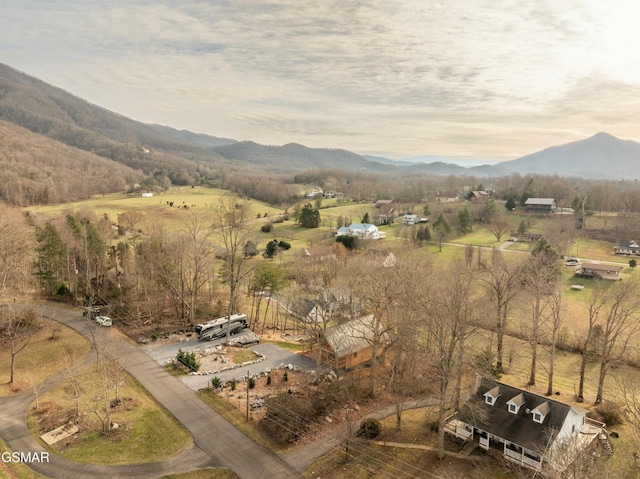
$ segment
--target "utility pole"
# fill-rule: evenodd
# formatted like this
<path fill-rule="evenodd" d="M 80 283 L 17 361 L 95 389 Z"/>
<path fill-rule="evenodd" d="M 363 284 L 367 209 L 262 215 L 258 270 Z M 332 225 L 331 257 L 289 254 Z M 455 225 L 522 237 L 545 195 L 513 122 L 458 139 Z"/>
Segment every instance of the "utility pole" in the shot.
<path fill-rule="evenodd" d="M 249 392 L 250 388 L 249 386 L 250 376 L 250 372 L 248 369 L 247 374 L 247 384 L 246 403 L 246 421 L 249 422 Z"/>

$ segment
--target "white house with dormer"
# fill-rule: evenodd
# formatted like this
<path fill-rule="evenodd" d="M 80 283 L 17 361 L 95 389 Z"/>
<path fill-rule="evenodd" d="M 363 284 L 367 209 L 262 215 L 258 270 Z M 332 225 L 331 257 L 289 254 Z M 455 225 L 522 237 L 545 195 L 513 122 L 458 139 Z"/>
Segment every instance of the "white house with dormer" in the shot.
<path fill-rule="evenodd" d="M 479 448 L 501 452 L 505 459 L 535 470 L 542 470 L 544 462 L 554 469 L 557 465 L 558 458 L 569 449 L 577 456 L 596 440 L 606 438 L 605 424 L 586 418 L 588 411 L 556 400 L 489 379 L 483 379 L 479 384 L 476 392 L 461 409 L 446 421 L 445 432 L 465 441 L 477 441 Z M 562 457 L 564 465 L 567 459 Z"/>
<path fill-rule="evenodd" d="M 386 237 L 385 233 L 379 231 L 378 227 L 372 224 L 364 223 L 353 223 L 349 226 L 343 226 L 337 230 L 336 236 L 352 236 L 357 237 L 361 239 L 381 239 Z"/>

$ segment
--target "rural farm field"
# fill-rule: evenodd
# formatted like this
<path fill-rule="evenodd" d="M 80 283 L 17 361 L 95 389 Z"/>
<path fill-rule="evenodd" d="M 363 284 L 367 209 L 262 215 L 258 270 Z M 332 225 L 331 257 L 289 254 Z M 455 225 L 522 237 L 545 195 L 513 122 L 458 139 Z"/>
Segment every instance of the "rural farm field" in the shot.
<path fill-rule="evenodd" d="M 276 208 L 220 190 L 199 187 L 173 189 L 151 196 L 105 195 L 69 205 L 28 208 L 29 220 L 40 229 L 52 219 L 66 225 L 70 234 L 87 220 L 98 225 L 113 269 L 95 264 L 96 273 L 103 267 L 102 292 L 92 299 L 102 313 L 113 317 L 113 326 L 134 341 L 147 343 L 193 331 L 194 324 L 225 315 L 233 285 L 234 309 L 247 314 L 249 328 L 264 340 L 298 352 L 319 365 L 308 372 L 291 371 L 291 378 L 283 379 L 281 370 L 265 373 L 256 365 L 250 391 L 244 379 L 235 385 L 210 383 L 199 395 L 211 408 L 259 443 L 296 463 L 318 442 L 330 453 L 305 464 L 305 477 L 389 476 L 404 470 L 407 478 L 427 474 L 510 477 L 513 472 L 479 454 L 457 456 L 462 445 L 445 436 L 446 462 L 437 459 L 442 446 L 436 429 L 441 412 L 452 415 L 451 403 L 439 410 L 437 383 L 415 384 L 441 366 L 419 357 L 437 346 L 443 332 L 432 329 L 431 318 L 459 322 L 465 334 L 451 337 L 460 349 L 456 368 L 448 373 L 459 379 L 460 392 L 468 395 L 478 374 L 499 377 L 501 381 L 543 397 L 551 389 L 554 399 L 585 409 L 604 422 L 624 420 L 617 411 L 629 397 L 629 384 L 636 384 L 639 338 L 632 323 L 624 322 L 625 340 L 609 331 L 604 312 L 618 297 L 613 293 L 638 281 L 636 271 L 605 240 L 568 234 L 567 218 L 504 212 L 504 234 L 497 236 L 494 226 L 479 221 L 469 230 L 440 234 L 435 220 L 454 212 L 452 204 L 400 205 L 401 211 L 420 213 L 424 221 L 411 225 L 398 220 L 378 227 L 384 240 L 365 240 L 350 249 L 335 241 L 337 227 L 375 218 L 381 213 L 373 204 L 342 199 L 302 200 L 293 206 Z M 123 376 L 112 421 L 118 428 L 104 437 L 100 432 L 100 415 L 88 406 L 81 433 L 54 450 L 73 460 L 105 464 L 152 461 L 180 453 L 189 444 L 179 427 L 162 446 L 150 438 L 148 423 L 165 424 L 153 418 L 154 407 L 129 377 Z M 378 317 L 385 334 L 378 347 L 385 353 L 372 364 L 343 372 L 328 382 L 316 372 L 324 355 L 323 332 L 357 314 Z M 68 385 L 46 393 L 29 416 L 34 436 L 74 408 Z M 492 301 L 497 271 L 523 275 L 531 267 L 537 277 L 553 270 L 553 287 L 520 275 L 520 285 L 504 291 L 513 297 L 499 326 Z M 622 267 L 620 283 L 577 277 L 561 256 Z M 360 422 L 369 415 L 379 419 L 382 429 L 375 442 L 350 444 Z M 229 270 L 229 220 L 240 211 L 242 226 L 233 231 L 243 250 L 240 268 Z M 304 306 L 316 298 L 335 302 L 336 317 L 305 317 Z M 633 447 L 633 422 L 615 426 L 619 452 Z M 303 206 L 320 214 L 316 227 L 305 227 L 300 220 Z M 89 369 L 79 372 L 88 388 L 100 385 L 100 373 Z M 282 430 L 284 412 L 305 418 L 290 431 Z M 68 286 L 72 295 L 83 296 L 89 286 L 78 277 Z M 618 458 L 597 467 L 626 471 L 628 461 Z M 513 241 L 511 236 L 522 229 L 545 240 Z M 17 374 L 29 377 L 31 364 L 17 355 Z M 46 351 L 44 332 L 28 347 Z M 400 430 L 394 411 L 406 401 Z M 405 342 L 407 332 L 415 338 L 414 346 L 395 347 Z M 319 409 L 312 397 L 332 397 Z M 548 255 L 550 263 L 531 263 L 539 255 Z M 401 383 L 393 379 L 398 370 L 408 375 Z M 604 228 L 605 219 L 593 219 L 592 227 Z M 94 233 L 86 227 L 86 240 L 78 237 L 80 247 Z M 425 227 L 433 230 L 430 241 L 423 238 Z M 609 227 L 620 221 L 612 216 L 605 220 Z M 455 306 L 464 296 L 468 310 Z M 202 358 L 202 369 L 215 368 Z M 269 242 L 279 246 L 267 255 Z M 84 351 L 74 344 L 63 349 Z M 500 357 L 500 371 L 491 365 Z M 254 404 L 246 422 L 248 403 Z M 385 348 L 390 334 L 395 339 Z"/>

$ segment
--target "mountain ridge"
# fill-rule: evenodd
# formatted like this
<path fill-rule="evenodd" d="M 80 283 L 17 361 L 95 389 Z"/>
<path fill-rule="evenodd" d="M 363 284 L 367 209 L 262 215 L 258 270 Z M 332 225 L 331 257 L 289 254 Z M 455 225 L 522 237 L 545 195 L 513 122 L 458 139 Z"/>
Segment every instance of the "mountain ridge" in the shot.
<path fill-rule="evenodd" d="M 495 165 L 461 166 L 433 154 L 401 160 L 394 160 L 357 154 L 341 148 L 311 148 L 294 143 L 277 146 L 261 145 L 252 141 L 241 141 L 176 129 L 169 126 L 141 123 L 91 103 L 48 83 L 0 63 L 0 119 L 7 121 L 60 142 L 144 171 L 147 175 L 154 173 L 154 163 L 148 158 L 142 158 L 139 148 L 164 151 L 164 166 L 170 165 L 173 157 L 178 169 L 203 171 L 218 164 L 243 165 L 271 172 L 286 173 L 312 169 L 368 170 L 374 172 L 439 175 L 463 175 L 489 177 L 513 174 L 539 174 L 582 177 L 587 178 L 630 179 L 639 177 L 635 172 L 640 164 L 640 144 L 629 140 L 621 140 L 603 131 L 585 139 L 549 147 L 534 153 Z M 440 160 L 426 163 L 420 160 L 433 158 Z M 203 169 L 196 165 L 206 165 Z"/>

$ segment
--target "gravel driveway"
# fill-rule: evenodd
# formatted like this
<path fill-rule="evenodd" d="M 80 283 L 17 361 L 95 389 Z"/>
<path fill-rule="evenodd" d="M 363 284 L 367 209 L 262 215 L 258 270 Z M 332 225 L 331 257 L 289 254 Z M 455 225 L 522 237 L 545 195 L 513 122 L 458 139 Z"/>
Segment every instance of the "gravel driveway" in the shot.
<path fill-rule="evenodd" d="M 236 378 L 246 377 L 248 370 L 251 374 L 261 372 L 270 369 L 276 369 L 281 366 L 290 364 L 295 367 L 305 369 L 315 369 L 315 361 L 306 357 L 292 352 L 270 343 L 263 343 L 246 347 L 266 357 L 263 361 L 248 366 L 232 369 L 215 374 L 224 381 Z M 190 351 L 214 346 L 225 343 L 225 337 L 217 340 L 201 342 L 195 339 L 162 345 L 149 345 L 142 349 L 162 366 L 171 358 L 176 356 L 179 349 Z M 192 376 L 179 376 L 183 383 L 195 391 L 207 387 L 213 375 L 196 375 Z"/>

